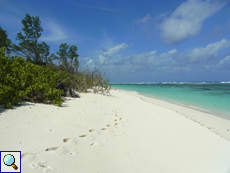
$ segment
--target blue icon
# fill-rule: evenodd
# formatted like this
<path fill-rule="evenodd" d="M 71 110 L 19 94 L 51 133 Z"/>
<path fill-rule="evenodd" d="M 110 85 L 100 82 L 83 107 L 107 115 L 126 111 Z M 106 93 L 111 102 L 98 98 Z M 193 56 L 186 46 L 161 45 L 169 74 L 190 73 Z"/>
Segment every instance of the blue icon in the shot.
<path fill-rule="evenodd" d="M 15 159 L 13 155 L 12 154 L 8 154 L 4 156 L 3 160 L 4 164 L 8 166 L 12 166 L 16 171 L 18 168 L 15 164 Z"/>

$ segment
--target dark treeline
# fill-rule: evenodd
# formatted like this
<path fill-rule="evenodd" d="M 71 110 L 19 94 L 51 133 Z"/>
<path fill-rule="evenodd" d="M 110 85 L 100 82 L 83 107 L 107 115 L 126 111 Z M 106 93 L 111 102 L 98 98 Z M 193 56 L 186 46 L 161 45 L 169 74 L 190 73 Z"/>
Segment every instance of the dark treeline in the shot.
<path fill-rule="evenodd" d="M 75 91 L 82 92 L 88 92 L 89 88 L 95 93 L 105 93 L 109 94 L 109 81 L 101 71 L 97 67 L 93 71 L 88 69 L 79 70 L 79 64 L 77 50 L 78 50 L 76 45 L 69 45 L 66 43 L 62 43 L 59 47 L 59 51 L 50 55 L 50 46 L 44 42 L 39 42 L 39 39 L 43 31 L 39 17 L 34 17 L 26 14 L 24 19 L 22 21 L 23 26 L 22 31 L 17 34 L 16 40 L 18 40 L 18 44 L 13 44 L 11 40 L 8 37 L 8 32 L 0 27 L 0 105 L 2 105 L 6 108 L 10 108 L 14 105 L 16 105 L 23 101 L 27 101 L 44 103 L 48 103 L 52 102 L 60 106 L 63 101 L 62 96 L 79 97 L 79 95 L 75 93 Z"/>

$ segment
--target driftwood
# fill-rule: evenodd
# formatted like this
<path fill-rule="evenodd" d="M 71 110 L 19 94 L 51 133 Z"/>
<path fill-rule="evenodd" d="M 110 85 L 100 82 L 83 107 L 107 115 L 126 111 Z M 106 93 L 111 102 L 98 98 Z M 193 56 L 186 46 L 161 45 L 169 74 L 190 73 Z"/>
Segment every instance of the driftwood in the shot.
<path fill-rule="evenodd" d="M 80 95 L 71 89 L 68 89 L 67 93 L 66 91 L 65 97 L 71 97 L 76 98 L 80 98 Z"/>

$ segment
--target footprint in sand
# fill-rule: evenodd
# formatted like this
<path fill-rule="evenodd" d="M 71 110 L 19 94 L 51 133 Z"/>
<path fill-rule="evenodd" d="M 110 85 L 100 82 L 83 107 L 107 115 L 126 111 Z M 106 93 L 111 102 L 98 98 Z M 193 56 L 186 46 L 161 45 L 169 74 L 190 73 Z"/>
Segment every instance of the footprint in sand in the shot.
<path fill-rule="evenodd" d="M 44 151 L 55 151 L 56 153 L 56 154 L 60 155 L 64 155 L 68 153 L 68 150 L 64 147 L 51 147 L 53 148 L 48 148 Z"/>
<path fill-rule="evenodd" d="M 21 155 L 21 159 L 25 157 L 27 154 L 28 156 L 28 153 L 24 153 Z"/>
<path fill-rule="evenodd" d="M 64 137 L 63 142 L 73 144 L 79 143 L 73 138 L 65 138 Z"/>
<path fill-rule="evenodd" d="M 52 151 L 60 149 L 60 147 L 51 147 L 53 148 L 48 148 L 44 151 Z"/>
<path fill-rule="evenodd" d="M 112 127 L 113 126 L 109 124 L 105 125 L 108 127 Z"/>
<path fill-rule="evenodd" d="M 107 130 L 107 128 L 103 128 L 100 130 Z"/>
<path fill-rule="evenodd" d="M 86 137 L 88 135 L 81 135 L 78 137 Z"/>
<path fill-rule="evenodd" d="M 36 157 L 36 155 L 32 153 L 24 153 L 21 155 L 21 159 L 24 159 L 28 161 L 33 161 Z"/>
<path fill-rule="evenodd" d="M 64 155 L 68 153 L 70 151 L 64 147 L 61 147 L 57 152 L 58 155 Z"/>
<path fill-rule="evenodd" d="M 45 162 L 41 162 L 35 163 L 34 161 L 31 165 L 32 168 L 34 169 L 38 169 L 43 171 L 44 172 L 49 172 L 53 171 L 53 168 L 50 166 Z"/>
<path fill-rule="evenodd" d="M 96 130 L 93 129 L 91 129 L 88 131 L 92 133 L 92 132 Z"/>
<path fill-rule="evenodd" d="M 91 143 L 90 146 L 94 146 L 98 145 L 98 143 Z"/>
<path fill-rule="evenodd" d="M 68 142 L 72 139 L 70 138 L 65 138 L 64 137 L 63 142 Z"/>

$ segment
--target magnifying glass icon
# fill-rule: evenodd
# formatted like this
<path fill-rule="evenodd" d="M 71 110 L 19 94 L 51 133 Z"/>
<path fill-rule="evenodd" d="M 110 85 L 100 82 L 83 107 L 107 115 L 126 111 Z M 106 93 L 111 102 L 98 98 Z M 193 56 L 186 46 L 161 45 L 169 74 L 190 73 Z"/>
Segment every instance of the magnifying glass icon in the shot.
<path fill-rule="evenodd" d="M 3 160 L 4 164 L 8 166 L 12 166 L 16 171 L 18 168 L 15 164 L 15 159 L 13 155 L 9 154 L 8 154 L 4 156 Z"/>

